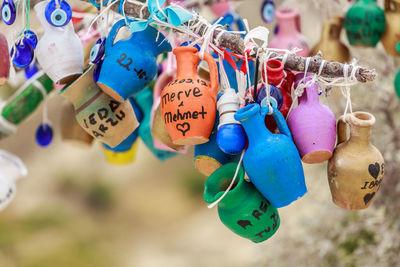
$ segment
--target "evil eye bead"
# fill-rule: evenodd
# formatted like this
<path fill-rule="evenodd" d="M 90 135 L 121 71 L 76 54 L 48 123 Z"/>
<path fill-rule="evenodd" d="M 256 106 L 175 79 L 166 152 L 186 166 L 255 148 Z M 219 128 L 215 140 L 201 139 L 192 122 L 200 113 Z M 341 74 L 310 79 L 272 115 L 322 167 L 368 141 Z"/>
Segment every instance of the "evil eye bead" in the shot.
<path fill-rule="evenodd" d="M 31 44 L 27 39 L 24 39 L 15 44 L 15 47 L 13 47 L 10 54 L 13 59 L 13 63 L 15 67 L 22 68 L 24 68 L 31 64 L 32 61 L 34 57 L 34 50 Z"/>
<path fill-rule="evenodd" d="M 3 22 L 8 25 L 12 25 L 15 21 L 16 17 L 16 8 L 14 3 L 13 0 L 4 0 L 3 4 L 1 8 L 1 14 Z"/>
<path fill-rule="evenodd" d="M 100 62 L 104 55 L 105 47 L 105 42 L 106 38 L 102 37 L 98 39 L 92 48 L 90 54 L 90 59 L 91 63 L 96 64 L 97 64 Z"/>
<path fill-rule="evenodd" d="M 31 44 L 34 50 L 36 48 L 38 41 L 38 39 L 36 35 L 33 31 L 28 30 L 24 32 L 24 38 L 31 43 Z"/>
<path fill-rule="evenodd" d="M 263 21 L 267 23 L 271 23 L 273 21 L 274 17 L 275 9 L 275 5 L 273 1 L 271 0 L 264 0 L 262 8 L 262 17 Z"/>
<path fill-rule="evenodd" d="M 47 20 L 52 26 L 57 27 L 62 27 L 68 24 L 70 21 L 72 17 L 72 10 L 69 4 L 64 0 L 60 0 L 58 1 L 59 5 L 59 7 L 57 7 L 56 0 L 53 0 L 49 2 L 49 3 L 46 7 L 45 12 L 45 16 Z"/>

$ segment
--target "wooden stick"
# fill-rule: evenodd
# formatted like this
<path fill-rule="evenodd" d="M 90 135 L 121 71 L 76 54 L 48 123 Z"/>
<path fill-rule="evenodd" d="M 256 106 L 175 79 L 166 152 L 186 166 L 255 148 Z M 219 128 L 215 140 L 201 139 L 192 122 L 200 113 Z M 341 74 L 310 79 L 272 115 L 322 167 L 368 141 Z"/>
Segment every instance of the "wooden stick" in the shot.
<path fill-rule="evenodd" d="M 218 28 L 213 31 L 213 44 L 226 48 L 237 54 L 244 55 L 245 46 L 242 37 L 238 34 L 231 33 L 222 29 Z M 146 19 L 150 16 L 150 14 L 145 4 L 129 2 L 125 0 L 124 11 L 126 16 Z M 337 62 L 325 61 L 325 63 L 320 76 L 329 77 L 344 77 L 344 68 L 345 64 Z M 301 72 L 305 70 L 305 66 L 307 59 L 306 57 L 293 56 L 289 55 L 285 63 L 285 68 L 293 71 L 297 71 Z M 362 67 L 359 67 L 355 75 L 357 80 L 363 83 L 372 81 L 376 78 L 377 74 L 375 70 Z M 201 36 L 205 33 L 210 24 L 203 22 L 198 19 L 200 17 L 196 17 L 184 25 L 191 27 L 194 25 L 198 25 L 197 29 L 197 33 Z M 308 72 L 314 73 L 318 73 L 322 60 L 321 56 L 313 56 L 309 65 Z M 284 54 L 272 53 L 270 58 L 275 58 L 282 61 L 283 55 Z M 119 4 L 114 4 L 111 9 L 117 12 Z M 251 54 L 253 56 L 257 53 L 254 49 Z M 349 68 L 349 74 L 353 70 L 351 65 Z M 219 35 L 219 43 L 217 44 L 216 40 Z M 94 0 L 99 4 L 100 4 L 100 0 Z M 81 0 L 87 2 L 91 2 L 88 0 Z"/>

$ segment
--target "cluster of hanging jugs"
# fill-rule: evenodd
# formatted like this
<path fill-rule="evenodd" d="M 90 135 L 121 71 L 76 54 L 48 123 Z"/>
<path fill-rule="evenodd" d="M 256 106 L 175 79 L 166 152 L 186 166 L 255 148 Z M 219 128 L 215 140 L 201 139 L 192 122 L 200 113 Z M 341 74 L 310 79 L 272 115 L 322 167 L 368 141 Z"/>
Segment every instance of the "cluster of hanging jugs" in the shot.
<path fill-rule="evenodd" d="M 65 21 L 52 21 L 57 15 L 48 15 L 48 9 L 54 0 L 46 0 L 35 5 L 35 11 L 45 31 L 36 46 L 36 57 L 43 70 L 29 86 L 38 91 L 52 87 L 46 84 L 49 79 L 56 83 L 67 84 L 59 93 L 73 104 L 65 104 L 65 114 L 75 113 L 76 122 L 68 116 L 62 119 L 71 131 L 65 138 L 78 139 L 84 143 L 90 143 L 95 139 L 102 143 L 109 159 L 124 164 L 124 159 L 117 158 L 122 154 L 132 158 L 137 138 L 141 138 L 149 149 L 161 160 L 186 151 L 189 146 L 194 146 L 194 166 L 208 178 L 205 184 L 204 199 L 208 204 L 218 203 L 218 210 L 221 221 L 234 232 L 255 242 L 265 241 L 278 230 L 280 223 L 278 209 L 289 205 L 308 193 L 302 163 L 313 164 L 328 161 L 328 180 L 334 203 L 345 209 L 363 209 L 369 206 L 380 186 L 384 172 L 384 162 L 381 154 L 370 142 L 371 128 L 375 121 L 374 115 L 364 112 L 356 112 L 340 117 L 337 122 L 333 113 L 328 107 L 320 103 L 318 85 L 308 73 L 291 73 L 280 60 L 270 59 L 260 66 L 251 64 L 248 70 L 243 59 L 225 50 L 223 61 L 216 62 L 217 55 L 201 51 L 196 46 L 172 44 L 176 46 L 158 66 L 156 59 L 159 55 L 171 51 L 173 47 L 163 34 L 151 26 L 145 25 L 142 29 L 131 32 L 127 39 L 116 40 L 117 35 L 123 27 L 128 27 L 127 19 L 121 19 L 113 25 L 107 36 L 100 37 L 95 43 L 90 53 L 91 65 L 85 69 L 84 56 L 81 40 L 74 30 L 68 14 Z M 288 31 L 287 25 L 280 25 L 276 42 L 281 44 L 287 41 L 292 45 L 302 48 L 304 53 L 308 54 L 307 45 L 298 31 L 298 13 L 291 10 L 281 10 L 276 13 L 277 19 L 292 19 L 288 23 L 296 32 L 291 40 L 285 40 Z M 244 86 L 249 89 L 245 99 L 238 94 L 240 81 L 235 78 L 241 75 L 229 75 L 230 88 L 221 85 L 222 75 L 230 71 L 251 76 L 250 83 L 246 81 Z M 293 89 L 304 86 L 304 92 L 298 99 L 298 105 L 291 111 Z M 2 116 L 11 121 L 16 116 L 10 107 L 2 110 Z M 206 73 L 200 74 L 199 69 L 205 62 L 208 67 Z M 258 71 L 261 70 L 262 83 L 258 83 Z M 4 44 L 0 37 L 0 51 Z M 349 126 L 350 138 L 346 137 Z M 4 121 L 0 126 L 6 128 Z M 274 41 L 269 45 L 274 48 Z M 20 123 L 16 118 L 14 124 Z"/>

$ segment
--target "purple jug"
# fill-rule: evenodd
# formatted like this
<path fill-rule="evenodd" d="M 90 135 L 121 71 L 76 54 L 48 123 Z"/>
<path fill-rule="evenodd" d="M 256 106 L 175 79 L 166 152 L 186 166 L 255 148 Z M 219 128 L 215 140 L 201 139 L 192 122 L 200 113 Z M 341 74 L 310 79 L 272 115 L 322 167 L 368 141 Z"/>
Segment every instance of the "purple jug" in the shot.
<path fill-rule="evenodd" d="M 318 85 L 314 82 L 305 88 L 303 95 L 298 100 L 298 106 L 292 110 L 287 119 L 287 123 L 292 134 L 294 140 L 303 162 L 311 164 L 323 162 L 331 158 L 335 144 L 336 136 L 336 120 L 334 114 L 327 106 L 320 104 L 318 93 Z M 304 77 L 304 73 L 298 73 L 295 77 L 295 89 L 298 85 Z M 304 82 L 306 83 L 311 81 L 311 77 L 307 77 Z"/>

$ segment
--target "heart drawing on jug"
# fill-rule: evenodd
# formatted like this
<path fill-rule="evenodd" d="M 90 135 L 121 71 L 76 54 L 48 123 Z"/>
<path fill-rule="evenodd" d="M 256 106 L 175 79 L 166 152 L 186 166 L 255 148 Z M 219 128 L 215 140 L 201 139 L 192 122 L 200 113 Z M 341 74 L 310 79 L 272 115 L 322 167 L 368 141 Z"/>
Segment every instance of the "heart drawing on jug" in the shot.
<path fill-rule="evenodd" d="M 377 161 L 375 164 L 371 164 L 369 165 L 368 170 L 371 176 L 375 179 L 377 179 L 379 175 L 380 171 L 380 165 Z"/>
<path fill-rule="evenodd" d="M 375 194 L 375 192 L 371 193 L 369 193 L 364 196 L 364 202 L 366 206 L 368 202 L 369 203 L 374 196 Z"/>
<path fill-rule="evenodd" d="M 186 122 L 185 123 L 179 124 L 176 125 L 176 129 L 181 132 L 182 132 L 182 135 L 185 136 L 186 132 L 190 130 L 190 124 Z"/>

